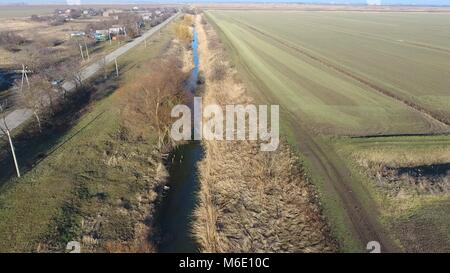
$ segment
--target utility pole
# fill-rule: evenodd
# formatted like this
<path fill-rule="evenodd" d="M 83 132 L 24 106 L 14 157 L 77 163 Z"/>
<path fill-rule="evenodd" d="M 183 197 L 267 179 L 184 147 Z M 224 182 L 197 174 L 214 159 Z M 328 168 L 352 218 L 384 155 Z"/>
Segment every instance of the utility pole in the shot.
<path fill-rule="evenodd" d="M 23 87 L 25 75 L 25 67 L 22 63 L 22 70 L 21 85 L 21 92 L 23 91 Z"/>
<path fill-rule="evenodd" d="M 6 133 L 8 138 L 11 150 L 13 157 L 14 162 L 17 176 L 19 178 L 21 177 L 17 161 L 14 148 L 11 137 L 10 132 L 8 128 L 5 128 Z"/>
<path fill-rule="evenodd" d="M 21 91 L 23 91 L 24 78 L 27 82 L 28 89 L 29 87 L 30 89 L 30 85 L 26 70 L 25 71 L 25 66 L 26 65 L 22 64 L 22 71 L 21 86 Z"/>
<path fill-rule="evenodd" d="M 17 177 L 19 178 L 21 177 L 14 148 L 11 136 L 10 131 L 7 124 L 6 119 L 6 111 L 7 101 L 3 102 L 5 103 L 0 104 L 0 110 L 1 118 L 3 122 L 3 126 L 0 126 L 0 132 L 3 132 L 8 138 L 15 166 Z"/>
<path fill-rule="evenodd" d="M 30 83 L 28 77 L 26 69 L 25 71 L 26 67 L 24 65 L 24 73 L 27 84 L 27 87 L 30 88 Z"/>
<path fill-rule="evenodd" d="M 87 58 L 89 61 L 90 57 L 88 47 L 85 39 L 84 41 L 86 52 Z"/>
<path fill-rule="evenodd" d="M 109 42 L 111 46 L 112 43 L 111 32 L 108 30 Z"/>
<path fill-rule="evenodd" d="M 79 45 L 80 49 L 81 56 L 83 61 L 85 61 L 85 58 L 84 57 L 82 45 L 81 44 Z"/>
<path fill-rule="evenodd" d="M 113 59 L 115 60 L 116 76 L 119 77 L 119 72 L 118 67 L 117 58 Z"/>

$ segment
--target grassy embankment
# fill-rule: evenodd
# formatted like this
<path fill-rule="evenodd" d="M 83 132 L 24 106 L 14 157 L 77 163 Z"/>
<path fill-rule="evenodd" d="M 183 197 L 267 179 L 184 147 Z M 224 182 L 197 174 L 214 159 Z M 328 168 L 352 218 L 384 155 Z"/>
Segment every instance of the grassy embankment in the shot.
<path fill-rule="evenodd" d="M 343 210 L 343 204 L 336 196 L 336 192 L 326 188 L 326 185 L 321 174 L 316 172 L 307 158 L 300 153 L 298 153 L 302 165 L 308 173 L 304 174 L 309 177 L 314 183 L 318 190 L 324 214 L 331 225 L 333 235 L 339 242 L 341 250 L 348 251 L 359 250 L 363 247 L 357 242 L 348 228 L 350 224 L 348 217 Z M 221 40 L 226 47 L 233 64 L 239 72 L 239 78 L 243 80 L 251 96 L 257 101 L 262 103 L 273 102 L 273 98 L 267 93 L 260 91 L 268 89 L 260 80 L 259 76 L 254 73 L 249 67 L 247 63 L 242 59 L 234 44 L 229 41 L 226 35 L 213 19 L 210 12 L 206 12 L 205 14 L 209 22 L 214 26 Z M 281 115 L 280 119 L 281 135 L 284 135 L 295 150 L 298 151 L 297 135 L 298 131 L 293 130 L 288 122 L 286 122 L 286 115 L 288 115 L 289 121 L 292 117 L 280 106 Z"/>
<path fill-rule="evenodd" d="M 198 239 L 202 251 L 209 252 L 331 252 L 336 251 L 336 244 L 330 236 L 328 227 L 322 215 L 321 208 L 313 187 L 306 176 L 298 159 L 283 141 L 276 152 L 261 152 L 257 141 L 212 141 L 202 141 L 205 150 L 203 159 L 199 165 L 200 183 L 199 199 L 200 203 L 197 209 L 194 233 Z M 223 106 L 230 104 L 246 104 L 254 102 L 248 93 L 246 85 L 241 82 L 236 72 L 227 58 L 227 54 L 212 26 L 197 19 L 197 28 L 199 42 L 200 68 L 205 80 L 201 95 L 205 104 L 217 104 Z"/>
<path fill-rule="evenodd" d="M 372 217 L 379 217 L 385 213 L 378 209 L 383 206 L 366 184 L 367 176 L 357 176 L 348 157 L 336 153 L 330 138 L 315 134 L 339 134 L 348 135 L 412 133 L 436 133 L 448 131 L 448 127 L 430 117 L 430 113 L 440 120 L 446 120 L 448 96 L 445 90 L 446 81 L 441 76 L 448 71 L 444 64 L 448 58 L 445 52 L 448 41 L 441 35 L 430 37 L 430 33 L 416 33 L 424 28 L 411 28 L 409 23 L 415 15 L 375 14 L 362 27 L 371 32 L 363 32 L 352 23 L 361 19 L 357 13 L 346 14 L 340 13 L 329 14 L 284 12 L 206 12 L 218 26 L 222 40 L 226 42 L 241 74 L 252 87 L 254 98 L 280 103 L 284 112 L 282 116 L 282 127 L 291 144 L 297 147 L 309 146 L 311 142 L 323 152 L 322 160 L 327 161 L 339 169 L 351 169 L 352 177 L 346 182 Z M 305 164 L 319 189 L 327 217 L 331 220 L 334 231 L 345 251 L 359 250 L 365 246 L 356 241 L 349 227 L 349 220 L 336 193 L 324 180 L 322 173 L 316 171 L 306 153 Z M 409 39 L 429 37 L 434 46 L 425 46 L 419 41 L 406 43 L 393 38 L 401 32 Z M 430 16 L 427 27 L 432 28 L 439 27 L 445 16 L 424 14 L 416 16 Z M 394 217 L 387 220 L 383 217 L 382 222 L 389 227 L 397 221 Z M 386 20 L 396 26 L 385 32 L 381 25 L 386 24 Z M 405 67 L 414 68 L 414 73 L 407 73 Z M 374 43 L 383 50 L 373 51 Z M 425 92 L 432 85 L 433 95 Z M 407 58 L 412 53 L 422 58 Z M 432 84 L 429 77 L 437 77 Z M 393 95 L 383 94 L 388 89 Z M 322 21 L 333 22 L 323 26 Z M 340 40 L 338 44 L 327 39 Z M 356 48 L 348 45 L 363 44 Z M 361 76 L 369 80 L 360 82 Z M 354 54 L 360 54 L 360 58 L 354 58 Z M 442 229 L 449 225 L 438 225 Z M 438 73 L 437 66 L 442 66 Z M 246 37 L 245 41 L 238 37 Z M 433 104 L 429 101 L 439 101 Z M 393 237 L 399 237 L 397 232 Z"/>
<path fill-rule="evenodd" d="M 32 139 L 18 146 L 19 162 L 36 161 L 36 166 L 25 173 L 21 179 L 11 178 L 3 181 L 0 197 L 0 250 L 5 251 L 63 251 L 68 240 L 79 240 L 82 244 L 82 251 L 153 251 L 153 246 L 146 240 L 150 227 L 144 224 L 144 220 L 151 224 L 151 219 L 146 219 L 153 211 L 158 189 L 164 181 L 157 176 L 164 173 L 159 160 L 160 155 L 155 152 L 155 139 L 145 139 L 141 141 L 131 141 L 123 136 L 121 111 L 124 106 L 115 91 L 125 87 L 139 75 L 147 73 L 145 64 L 167 52 L 174 36 L 174 30 L 167 27 L 149 41 L 147 49 L 142 44 L 119 59 L 121 77 L 106 84 L 93 84 L 94 92 L 88 107 L 73 114 L 73 126 L 62 132 L 52 131 L 52 135 L 37 144 Z M 135 125 L 150 136 L 155 133 L 146 122 Z"/>

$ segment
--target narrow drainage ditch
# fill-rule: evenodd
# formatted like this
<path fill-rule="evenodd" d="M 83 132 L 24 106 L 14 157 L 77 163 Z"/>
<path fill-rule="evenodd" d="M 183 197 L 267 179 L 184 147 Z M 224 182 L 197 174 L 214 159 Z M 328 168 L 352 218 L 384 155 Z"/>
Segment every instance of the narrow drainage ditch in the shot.
<path fill-rule="evenodd" d="M 191 253 L 198 252 L 198 246 L 193 236 L 193 215 L 197 202 L 197 193 L 199 188 L 197 164 L 203 158 L 203 150 L 200 142 L 196 141 L 192 141 L 175 148 L 168 157 L 169 175 L 169 180 L 160 205 L 157 215 L 157 221 L 160 232 L 159 252 Z M 194 68 L 186 84 L 187 91 L 191 96 L 196 93 L 199 68 L 198 47 L 197 34 L 194 27 L 193 32 L 192 48 Z"/>

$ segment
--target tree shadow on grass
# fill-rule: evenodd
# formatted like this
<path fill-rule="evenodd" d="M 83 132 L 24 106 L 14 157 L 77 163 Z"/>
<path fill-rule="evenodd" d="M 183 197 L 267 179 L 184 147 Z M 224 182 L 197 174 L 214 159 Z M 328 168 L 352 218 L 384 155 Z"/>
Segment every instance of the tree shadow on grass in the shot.
<path fill-rule="evenodd" d="M 42 161 L 59 149 L 89 126 L 96 120 L 101 117 L 104 112 L 99 113 L 87 124 L 63 141 L 62 140 L 73 127 L 88 110 L 92 101 L 97 101 L 105 98 L 111 95 L 117 89 L 117 80 L 110 75 L 106 79 L 102 78 L 94 81 L 91 85 L 80 88 L 72 93 L 65 99 L 65 103 L 54 114 L 50 122 L 46 122 L 41 134 L 32 120 L 27 122 L 24 126 L 22 131 L 13 138 L 17 158 L 22 176 L 30 171 Z M 9 182 L 17 181 L 14 165 L 8 143 L 6 142 L 0 142 L 0 187 L 2 188 L 10 184 Z"/>

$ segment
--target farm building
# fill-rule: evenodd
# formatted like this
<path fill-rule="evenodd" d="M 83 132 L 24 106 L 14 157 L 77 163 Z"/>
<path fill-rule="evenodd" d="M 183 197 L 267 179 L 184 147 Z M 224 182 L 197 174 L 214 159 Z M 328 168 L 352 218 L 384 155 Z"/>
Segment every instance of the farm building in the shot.
<path fill-rule="evenodd" d="M 116 35 L 120 34 L 124 34 L 125 32 L 125 27 L 121 25 L 114 25 L 110 28 L 109 29 L 109 33 Z"/>
<path fill-rule="evenodd" d="M 102 14 L 103 17 L 109 17 L 122 12 L 122 10 L 116 9 L 109 9 L 105 11 Z"/>
<path fill-rule="evenodd" d="M 85 36 L 85 32 L 81 31 L 77 31 L 70 34 L 71 39 L 72 38 L 79 37 L 83 37 Z"/>
<path fill-rule="evenodd" d="M 109 36 L 108 31 L 105 32 L 107 33 L 101 32 L 96 32 L 94 35 L 94 37 L 97 42 L 101 41 L 105 41 L 108 40 Z"/>
<path fill-rule="evenodd" d="M 142 15 L 142 19 L 145 21 L 150 21 L 152 19 L 153 15 L 150 13 L 148 14 L 144 14 Z"/>

